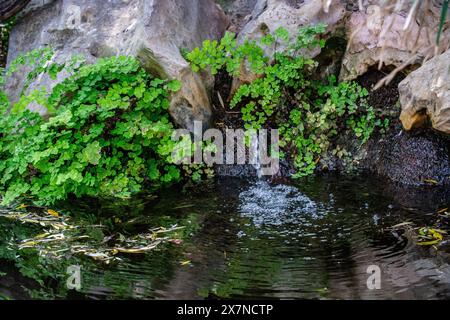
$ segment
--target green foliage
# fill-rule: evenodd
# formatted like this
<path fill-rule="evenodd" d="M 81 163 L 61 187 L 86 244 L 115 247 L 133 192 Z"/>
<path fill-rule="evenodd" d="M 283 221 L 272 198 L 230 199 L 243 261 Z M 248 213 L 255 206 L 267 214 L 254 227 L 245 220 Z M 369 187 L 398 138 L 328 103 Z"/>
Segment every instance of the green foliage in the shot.
<path fill-rule="evenodd" d="M 374 110 L 366 102 L 367 91 L 354 82 L 337 83 L 335 78 L 331 77 L 326 83 L 312 80 L 312 76 L 318 64 L 314 59 L 306 57 L 304 53 L 317 47 L 324 47 L 325 41 L 317 37 L 327 29 L 322 23 L 318 25 L 301 28 L 296 36 L 292 41 L 286 29 L 279 28 L 272 34 L 268 34 L 258 41 L 246 41 L 242 44 L 238 44 L 234 35 L 227 33 L 221 41 L 205 41 L 202 48 L 197 48 L 186 55 L 195 72 L 209 67 L 213 75 L 223 68 L 232 76 L 238 76 L 243 68 L 248 68 L 254 74 L 258 75 L 253 82 L 241 85 L 234 94 L 230 103 L 231 108 L 240 107 L 246 129 L 258 129 L 269 125 L 280 129 L 282 148 L 292 156 L 298 170 L 297 177 L 313 173 L 318 161 L 332 146 L 332 139 L 342 130 L 351 129 L 363 144 L 368 140 L 376 126 L 384 125 L 376 118 Z M 274 52 L 270 56 L 265 52 Z"/>
<path fill-rule="evenodd" d="M 169 105 L 168 92 L 178 90 L 180 85 L 177 81 L 165 81 L 152 77 L 143 70 L 136 59 L 128 57 L 116 57 L 100 60 L 95 64 L 87 64 L 78 56 L 63 65 L 47 63 L 52 59 L 51 50 L 36 50 L 15 60 L 6 74 L 10 74 L 23 65 L 30 65 L 34 67 L 27 79 L 25 86 L 40 73 L 47 73 L 54 79 L 62 69 L 70 75 L 48 93 L 43 89 L 35 91 L 28 95 L 23 94 L 19 102 L 13 106 L 11 113 L 5 113 L 0 122 L 0 191 L 3 195 L 3 203 L 9 203 L 24 195 L 31 196 L 39 202 L 48 204 L 65 199 L 71 194 L 79 195 L 126 197 L 142 190 L 144 185 L 156 186 L 178 181 L 181 176 L 180 168 L 172 164 L 171 153 L 174 145 L 171 136 L 174 129 L 167 111 Z M 25 109 L 30 102 L 39 103 L 52 112 L 48 121 L 44 121 L 40 116 Z M 2 109 L 4 113 L 10 106 L 4 103 Z"/>
<path fill-rule="evenodd" d="M 436 44 L 439 46 L 443 29 L 446 19 L 449 6 L 450 0 L 444 0 L 442 5 L 440 21 L 439 22 L 438 30 L 436 40 Z"/>

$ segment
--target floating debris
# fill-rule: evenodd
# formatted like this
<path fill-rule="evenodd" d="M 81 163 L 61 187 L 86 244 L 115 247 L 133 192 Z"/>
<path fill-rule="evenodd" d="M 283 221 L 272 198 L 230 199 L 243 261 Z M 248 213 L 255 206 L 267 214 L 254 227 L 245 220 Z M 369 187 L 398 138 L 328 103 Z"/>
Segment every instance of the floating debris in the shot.
<path fill-rule="evenodd" d="M 187 266 L 191 265 L 191 261 L 190 260 L 186 260 L 184 261 L 180 261 L 180 265 L 183 266 Z"/>
<path fill-rule="evenodd" d="M 437 244 L 443 240 L 443 234 L 446 234 L 446 231 L 438 229 L 428 228 L 420 228 L 418 233 L 419 241 L 416 243 L 419 245 L 433 245 Z"/>
<path fill-rule="evenodd" d="M 433 246 L 438 244 L 444 241 L 444 237 L 448 232 L 438 227 L 442 224 L 443 219 L 441 219 L 435 223 L 433 227 L 416 227 L 413 222 L 406 222 L 400 223 L 389 228 L 393 232 L 400 230 L 403 230 L 409 233 L 417 245 L 424 246 Z M 444 208 L 437 211 L 438 216 L 445 219 L 450 217 L 448 212 L 448 208 Z"/>
<path fill-rule="evenodd" d="M 439 183 L 439 182 L 433 179 L 424 179 L 423 182 L 424 182 L 431 185 L 438 185 Z"/>
<path fill-rule="evenodd" d="M 154 250 L 161 244 L 165 242 L 170 242 L 176 244 L 181 244 L 181 240 L 176 237 L 171 238 L 169 234 L 185 228 L 183 227 L 174 225 L 169 228 L 160 227 L 151 229 L 147 232 L 134 235 L 127 237 L 120 233 L 104 236 L 101 242 L 97 241 L 86 231 L 104 227 L 100 225 L 78 225 L 73 222 L 71 218 L 63 215 L 53 210 L 48 210 L 42 213 L 9 211 L 6 212 L 2 210 L 0 213 L 0 217 L 23 223 L 33 224 L 38 225 L 44 228 L 43 233 L 39 234 L 32 238 L 26 239 L 18 243 L 11 243 L 10 246 L 15 246 L 20 250 L 33 248 L 38 251 L 41 256 L 49 257 L 58 259 L 65 258 L 69 255 L 82 255 L 108 264 L 113 261 L 121 261 L 119 254 L 142 254 Z M 21 206 L 22 210 L 27 207 Z"/>

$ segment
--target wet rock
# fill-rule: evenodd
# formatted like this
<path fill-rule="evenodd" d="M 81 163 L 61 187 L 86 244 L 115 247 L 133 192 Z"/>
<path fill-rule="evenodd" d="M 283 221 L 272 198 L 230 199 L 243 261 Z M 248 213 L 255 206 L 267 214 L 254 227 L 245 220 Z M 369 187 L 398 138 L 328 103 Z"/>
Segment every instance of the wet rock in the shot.
<path fill-rule="evenodd" d="M 393 182 L 405 185 L 428 185 L 432 186 L 437 185 L 450 185 L 450 143 L 448 137 L 442 136 L 431 131 L 420 131 L 412 133 L 405 132 L 398 127 L 391 129 L 391 133 L 380 140 L 372 143 L 368 148 L 366 163 L 367 167 L 382 177 L 387 178 Z"/>
<path fill-rule="evenodd" d="M 220 164 L 222 165 L 217 165 L 215 168 L 215 172 L 217 176 L 222 177 L 257 177 L 257 173 L 255 167 L 249 164 L 240 165 L 236 164 L 231 165 L 225 164 Z"/>
<path fill-rule="evenodd" d="M 352 13 L 346 25 L 347 38 L 352 40 L 344 58 L 341 73 L 341 80 L 348 80 L 353 79 L 365 73 L 370 67 L 378 65 L 381 60 L 386 65 L 392 65 L 398 67 L 408 65 L 420 64 L 425 56 L 431 54 L 435 44 L 435 37 L 429 34 L 436 35 L 436 23 L 440 18 L 440 5 L 431 6 L 427 9 L 423 6 L 419 6 L 418 19 L 413 19 L 407 30 L 403 30 L 407 17 L 407 10 L 392 12 L 381 7 L 379 0 L 370 2 L 363 12 L 359 11 Z M 445 48 L 449 42 L 450 29 L 444 29 L 441 46 Z"/>
<path fill-rule="evenodd" d="M 412 73 L 403 81 L 399 84 L 400 99 L 402 107 L 402 112 L 400 118 L 405 129 L 410 130 L 417 127 L 420 127 L 427 123 L 428 118 L 430 120 L 433 128 L 445 133 L 450 134 L 450 49 L 444 53 L 435 57 L 427 62 L 421 67 Z"/>
<path fill-rule="evenodd" d="M 53 46 L 58 61 L 64 61 L 74 54 L 83 54 L 90 63 L 101 57 L 116 55 L 130 55 L 138 57 L 149 71 L 162 78 L 175 78 L 181 80 L 183 85 L 181 90 L 172 97 L 170 111 L 174 119 L 180 126 L 191 129 L 193 120 L 203 121 L 206 127 L 209 123 L 212 112 L 207 88 L 209 84 L 197 74 L 192 73 L 189 65 L 181 55 L 180 49 L 191 49 L 200 45 L 204 39 L 217 39 L 222 36 L 229 23 L 228 19 L 220 8 L 211 0 L 188 2 L 180 0 L 157 0 L 153 1 L 137 0 L 88 1 L 84 0 L 33 0 L 25 10 L 11 34 L 8 62 L 12 61 L 17 55 L 45 45 Z M 16 101 L 26 72 L 21 72 L 9 81 L 7 89 L 12 99 Z M 50 88 L 55 83 L 46 77 L 41 77 L 31 88 L 43 85 Z M 47 111 L 34 105 L 42 114 Z"/>
<path fill-rule="evenodd" d="M 450 240 L 446 240 L 439 243 L 438 248 L 439 251 L 445 253 L 449 256 L 450 256 Z"/>

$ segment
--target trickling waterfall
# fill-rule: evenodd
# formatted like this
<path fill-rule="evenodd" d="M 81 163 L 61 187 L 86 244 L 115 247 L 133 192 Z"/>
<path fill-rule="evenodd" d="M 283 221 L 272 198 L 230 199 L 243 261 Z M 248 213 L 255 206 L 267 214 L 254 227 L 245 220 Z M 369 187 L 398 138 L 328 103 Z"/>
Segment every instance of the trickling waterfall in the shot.
<path fill-rule="evenodd" d="M 254 168 L 257 176 L 259 180 L 262 178 L 262 171 L 260 157 L 260 151 L 259 140 L 258 135 L 254 134 L 256 135 L 252 135 L 251 143 L 249 148 L 250 154 L 250 163 Z"/>

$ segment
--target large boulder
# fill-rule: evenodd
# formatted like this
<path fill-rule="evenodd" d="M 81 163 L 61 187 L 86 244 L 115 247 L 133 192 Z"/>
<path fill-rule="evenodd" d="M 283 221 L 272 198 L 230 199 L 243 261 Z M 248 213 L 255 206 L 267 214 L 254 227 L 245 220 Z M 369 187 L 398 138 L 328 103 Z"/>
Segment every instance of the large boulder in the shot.
<path fill-rule="evenodd" d="M 342 80 L 351 80 L 365 73 L 370 67 L 379 65 L 381 60 L 384 65 L 399 67 L 421 64 L 424 58 L 434 53 L 437 26 L 437 22 L 440 20 L 441 6 L 437 1 L 429 6 L 419 6 L 416 19 L 412 19 L 406 30 L 404 28 L 408 19 L 408 13 L 411 3 L 404 2 L 405 7 L 398 10 L 389 9 L 382 5 L 386 0 L 370 0 L 363 10 L 352 13 L 346 25 L 346 31 L 350 44 L 344 57 L 340 76 Z M 449 43 L 450 29 L 444 27 L 441 47 L 446 48 Z"/>
<path fill-rule="evenodd" d="M 450 134 L 450 49 L 444 53 L 431 59 L 418 69 L 407 76 L 399 85 L 400 99 L 402 110 L 400 118 L 405 129 L 408 130 L 424 125 L 429 118 L 434 129 L 445 133 Z"/>
<path fill-rule="evenodd" d="M 206 127 L 212 115 L 207 86 L 203 78 L 192 72 L 189 65 L 180 53 L 180 49 L 191 49 L 200 45 L 204 39 L 220 39 L 230 22 L 218 5 L 211 0 L 112 0 L 108 1 L 74 0 L 33 0 L 25 9 L 11 33 L 8 61 L 12 61 L 17 55 L 49 44 L 56 52 L 55 58 L 60 62 L 66 60 L 74 54 L 82 54 L 91 62 L 102 57 L 114 55 L 130 55 L 138 57 L 149 71 L 159 77 L 178 79 L 182 82 L 182 89 L 172 97 L 170 111 L 175 121 L 182 127 L 192 129 L 194 120 L 203 121 Z M 17 100 L 21 84 L 25 76 L 25 71 L 14 76 L 8 83 L 8 90 L 13 100 Z M 44 75 L 33 86 L 44 85 L 50 88 L 54 83 Z"/>

